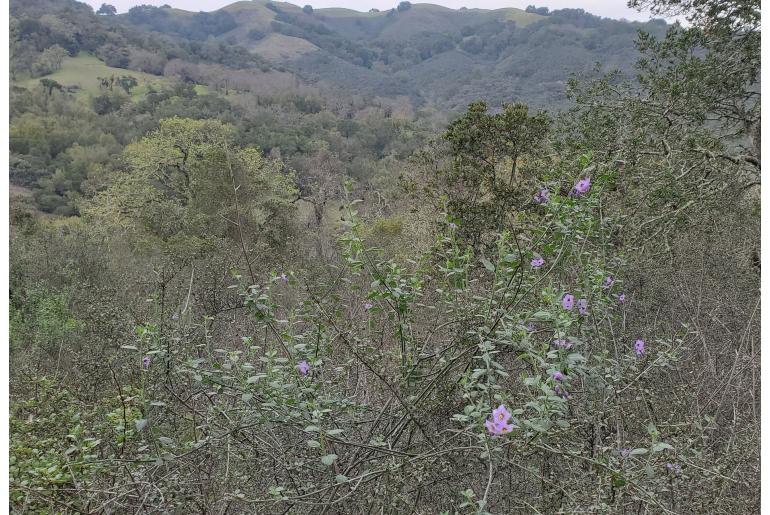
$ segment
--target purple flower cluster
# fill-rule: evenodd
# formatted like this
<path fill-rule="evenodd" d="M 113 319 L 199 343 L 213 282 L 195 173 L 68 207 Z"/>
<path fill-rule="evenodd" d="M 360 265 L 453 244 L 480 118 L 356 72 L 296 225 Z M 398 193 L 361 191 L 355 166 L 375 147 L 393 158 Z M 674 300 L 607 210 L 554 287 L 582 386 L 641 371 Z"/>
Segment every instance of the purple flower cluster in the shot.
<path fill-rule="evenodd" d="M 485 425 L 490 434 L 495 435 L 500 435 L 510 433 L 514 427 L 509 422 L 511 415 L 502 404 L 492 412 L 492 419 L 487 419 Z"/>
<path fill-rule="evenodd" d="M 562 372 L 558 371 L 554 371 L 552 375 L 553 380 L 559 383 L 555 385 L 554 390 L 555 393 L 565 399 L 569 398 L 569 395 L 564 386 L 562 382 L 565 378 Z"/>
<path fill-rule="evenodd" d="M 279 276 L 278 279 L 285 283 L 288 283 L 289 279 L 287 275 L 286 274 L 282 272 Z"/>
<path fill-rule="evenodd" d="M 681 465 L 677 464 L 667 463 L 666 466 L 669 472 L 670 472 L 676 476 L 680 475 L 681 473 Z"/>
<path fill-rule="evenodd" d="M 142 365 L 144 369 L 148 369 L 152 361 L 152 360 L 151 356 L 144 356 L 142 359 Z"/>
<path fill-rule="evenodd" d="M 368 311 L 373 308 L 374 305 L 370 302 L 365 302 L 363 305 L 363 307 L 365 311 Z"/>
<path fill-rule="evenodd" d="M 536 257 L 538 258 L 534 258 L 531 262 L 531 266 L 536 269 L 537 269 L 541 268 L 544 264 L 545 262 L 543 258 L 541 257 Z"/>
<path fill-rule="evenodd" d="M 562 301 L 562 305 L 563 309 L 570 311 L 574 308 L 575 300 L 574 295 L 568 293 L 563 296 Z M 586 316 L 588 315 L 588 302 L 586 298 L 582 298 L 577 301 L 579 315 Z"/>
<path fill-rule="evenodd" d="M 558 339 L 553 341 L 553 344 L 556 348 L 569 349 L 572 347 L 572 344 L 567 341 L 568 340 L 562 339 Z"/>
<path fill-rule="evenodd" d="M 618 297 L 618 303 L 622 305 L 625 304 L 626 298 L 625 293 L 621 293 Z"/>
<path fill-rule="evenodd" d="M 548 189 L 542 187 L 533 198 L 534 204 L 543 204 L 547 203 L 550 199 L 550 193 Z"/>
<path fill-rule="evenodd" d="M 578 198 L 586 194 L 590 190 L 591 180 L 589 176 L 578 181 L 570 192 L 570 196 Z"/>
<path fill-rule="evenodd" d="M 307 375 L 311 367 L 305 360 L 301 360 L 296 366 L 297 370 L 304 376 L 308 376 Z"/>
<path fill-rule="evenodd" d="M 645 353 L 645 343 L 643 340 L 639 339 L 635 341 L 634 348 L 636 355 L 642 357 Z"/>
<path fill-rule="evenodd" d="M 613 276 L 609 275 L 611 276 L 606 277 L 603 283 L 603 287 L 606 289 L 611 288 L 615 281 Z"/>

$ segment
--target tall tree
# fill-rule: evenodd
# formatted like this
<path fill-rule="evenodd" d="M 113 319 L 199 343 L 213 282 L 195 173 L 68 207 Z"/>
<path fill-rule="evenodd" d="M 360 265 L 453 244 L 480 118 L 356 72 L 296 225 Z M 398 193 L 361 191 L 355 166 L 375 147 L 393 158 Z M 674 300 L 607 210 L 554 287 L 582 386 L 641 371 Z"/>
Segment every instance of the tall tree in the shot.
<path fill-rule="evenodd" d="M 103 3 L 100 8 L 96 11 L 96 14 L 101 15 L 115 15 L 117 12 L 116 8 L 112 5 L 107 4 Z"/>
<path fill-rule="evenodd" d="M 257 242 L 276 244 L 285 240 L 292 221 L 292 203 L 297 197 L 292 175 L 286 172 L 279 161 L 265 159 L 258 150 L 235 146 L 233 127 L 214 120 L 196 120 L 173 118 L 161 121 L 159 128 L 140 141 L 127 147 L 124 154 L 127 171 L 119 175 L 110 187 L 96 196 L 83 212 L 103 221 L 106 225 L 122 229 L 170 250 L 179 243 L 203 250 L 216 245 L 225 238 L 244 245 Z"/>
<path fill-rule="evenodd" d="M 546 158 L 547 142 L 551 121 L 543 111 L 531 115 L 527 106 L 522 104 L 506 104 L 499 113 L 490 113 L 485 102 L 477 102 L 470 105 L 467 112 L 449 125 L 443 136 L 443 144 L 436 147 L 433 154 L 423 154 L 423 163 L 427 165 L 429 172 L 428 181 L 436 199 L 444 199 L 449 215 L 461 223 L 461 234 L 475 245 L 485 242 L 485 235 L 504 228 L 515 212 L 531 200 L 531 192 L 537 183 L 533 181 L 534 173 Z"/>

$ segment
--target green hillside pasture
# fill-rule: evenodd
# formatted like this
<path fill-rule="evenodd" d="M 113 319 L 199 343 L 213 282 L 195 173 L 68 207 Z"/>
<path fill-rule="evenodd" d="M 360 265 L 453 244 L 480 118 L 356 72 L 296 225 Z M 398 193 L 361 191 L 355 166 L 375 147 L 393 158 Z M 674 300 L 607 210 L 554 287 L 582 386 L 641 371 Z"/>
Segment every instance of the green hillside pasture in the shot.
<path fill-rule="evenodd" d="M 283 61 L 293 59 L 299 56 L 319 50 L 318 47 L 307 40 L 278 33 L 271 33 L 259 41 L 248 46 L 249 50 L 258 54 L 264 58 L 273 61 Z"/>
<path fill-rule="evenodd" d="M 79 89 L 78 93 L 96 95 L 100 89 L 98 77 L 123 76 L 132 76 L 138 81 L 138 85 L 131 90 L 131 96 L 135 98 L 143 96 L 151 85 L 158 89 L 163 83 L 167 83 L 168 79 L 141 72 L 106 66 L 104 62 L 92 55 L 82 52 L 76 58 L 69 57 L 64 59 L 61 69 L 49 75 L 24 81 L 22 85 L 28 88 L 38 87 L 40 79 L 45 78 L 53 80 L 64 86 L 77 86 Z"/>

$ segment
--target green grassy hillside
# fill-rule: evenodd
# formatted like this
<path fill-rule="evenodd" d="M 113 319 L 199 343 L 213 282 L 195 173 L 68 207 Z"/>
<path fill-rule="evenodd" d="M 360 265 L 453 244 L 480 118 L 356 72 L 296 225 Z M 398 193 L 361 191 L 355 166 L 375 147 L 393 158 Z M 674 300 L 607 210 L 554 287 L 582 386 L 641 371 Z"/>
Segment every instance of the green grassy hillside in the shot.
<path fill-rule="evenodd" d="M 248 31 L 254 29 L 267 32 L 270 32 L 270 23 L 275 17 L 276 13 L 265 6 L 265 2 L 249 1 L 241 1 L 228 5 L 221 10 L 228 13 L 234 17 L 239 26 L 226 34 L 227 38 L 234 36 L 239 39 L 248 38 Z"/>
<path fill-rule="evenodd" d="M 272 61 L 290 60 L 307 53 L 319 50 L 317 46 L 304 39 L 285 35 L 278 33 L 271 33 L 257 42 L 245 45 L 247 48 L 263 57 Z"/>
<path fill-rule="evenodd" d="M 141 72 L 107 66 L 104 62 L 92 55 L 82 52 L 78 56 L 65 58 L 60 69 L 53 73 L 43 77 L 25 80 L 20 85 L 30 88 L 38 86 L 40 79 L 45 78 L 53 80 L 66 87 L 77 86 L 79 94 L 98 94 L 100 86 L 98 78 L 114 76 L 133 76 L 140 84 L 131 90 L 132 97 L 139 97 L 145 94 L 149 86 L 159 86 L 169 81 L 164 78 Z"/>

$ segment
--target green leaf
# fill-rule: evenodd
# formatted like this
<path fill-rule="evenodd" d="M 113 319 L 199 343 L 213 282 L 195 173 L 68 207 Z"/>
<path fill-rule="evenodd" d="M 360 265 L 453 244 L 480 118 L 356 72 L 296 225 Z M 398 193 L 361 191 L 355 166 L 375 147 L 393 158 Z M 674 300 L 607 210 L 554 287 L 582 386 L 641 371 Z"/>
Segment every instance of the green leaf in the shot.
<path fill-rule="evenodd" d="M 327 466 L 331 466 L 336 460 L 338 455 L 334 454 L 330 454 L 323 456 L 321 459 L 322 463 Z"/>
<path fill-rule="evenodd" d="M 319 432 L 320 430 L 318 426 L 312 425 L 310 425 L 305 428 L 304 429 L 305 432 Z"/>
<path fill-rule="evenodd" d="M 524 422 L 533 429 L 538 432 L 546 432 L 550 429 L 551 425 L 551 421 L 547 419 L 537 419 L 533 420 L 528 420 Z"/>
<path fill-rule="evenodd" d="M 135 419 L 135 424 L 137 431 L 141 431 L 146 427 L 148 422 L 147 419 L 137 419 L 136 421 Z"/>
<path fill-rule="evenodd" d="M 633 449 L 630 453 L 630 455 L 643 455 L 648 453 L 648 450 L 645 448 L 635 448 L 637 449 Z"/>
<path fill-rule="evenodd" d="M 658 442 L 654 444 L 653 444 L 651 449 L 653 453 L 663 451 L 667 449 L 674 449 L 672 448 L 674 447 L 669 444 L 662 442 Z"/>
<path fill-rule="evenodd" d="M 481 258 L 480 260 L 481 262 L 488 271 L 492 272 L 496 271 L 494 266 L 489 260 L 485 258 Z"/>
<path fill-rule="evenodd" d="M 337 483 L 343 483 L 348 481 L 348 477 L 342 474 L 340 474 L 336 476 L 335 479 Z"/>
<path fill-rule="evenodd" d="M 315 440 L 308 440 L 307 439 L 306 444 L 309 448 L 320 448 L 321 445 L 320 442 L 319 442 Z"/>

